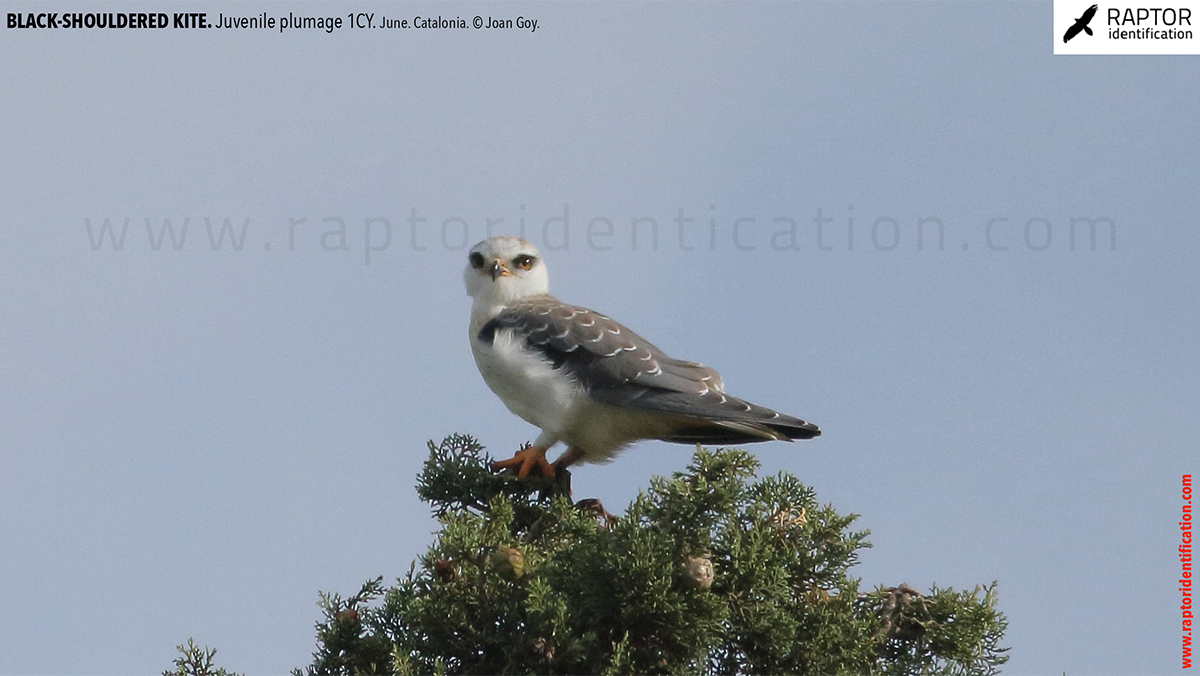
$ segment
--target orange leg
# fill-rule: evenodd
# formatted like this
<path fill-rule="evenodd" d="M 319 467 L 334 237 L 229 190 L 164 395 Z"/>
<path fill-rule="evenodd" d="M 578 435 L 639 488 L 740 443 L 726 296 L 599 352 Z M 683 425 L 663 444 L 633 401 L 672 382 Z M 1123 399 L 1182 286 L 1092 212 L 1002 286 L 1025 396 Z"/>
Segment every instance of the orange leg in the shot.
<path fill-rule="evenodd" d="M 513 459 L 497 461 L 490 464 L 490 469 L 495 472 L 516 470 L 518 480 L 525 480 L 532 468 L 537 467 L 544 476 L 552 478 L 556 475 L 555 469 L 545 460 L 545 454 L 548 449 L 532 445 L 527 445 L 515 453 Z"/>
<path fill-rule="evenodd" d="M 559 471 L 563 470 L 585 456 L 584 452 L 576 447 L 569 447 L 553 464 L 554 470 Z"/>

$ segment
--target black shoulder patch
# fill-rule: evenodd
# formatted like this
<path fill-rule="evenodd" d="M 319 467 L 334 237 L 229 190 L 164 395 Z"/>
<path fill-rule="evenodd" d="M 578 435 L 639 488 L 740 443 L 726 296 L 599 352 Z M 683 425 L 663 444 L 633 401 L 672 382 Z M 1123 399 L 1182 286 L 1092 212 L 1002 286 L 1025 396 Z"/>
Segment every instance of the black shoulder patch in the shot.
<path fill-rule="evenodd" d="M 514 329 L 523 335 L 523 342 L 528 349 L 538 352 L 555 369 L 564 369 L 586 385 L 591 384 L 598 374 L 592 372 L 592 366 L 600 360 L 599 356 L 584 349 L 576 342 L 557 339 L 550 337 L 557 328 L 551 321 L 535 326 L 530 326 L 530 319 L 515 313 L 503 312 L 484 324 L 478 334 L 478 340 L 487 345 L 493 345 L 498 331 L 505 329 Z"/>
<path fill-rule="evenodd" d="M 490 345 L 494 344 L 495 334 L 498 329 L 503 328 L 498 316 L 484 324 L 478 335 L 479 340 L 485 344 Z"/>

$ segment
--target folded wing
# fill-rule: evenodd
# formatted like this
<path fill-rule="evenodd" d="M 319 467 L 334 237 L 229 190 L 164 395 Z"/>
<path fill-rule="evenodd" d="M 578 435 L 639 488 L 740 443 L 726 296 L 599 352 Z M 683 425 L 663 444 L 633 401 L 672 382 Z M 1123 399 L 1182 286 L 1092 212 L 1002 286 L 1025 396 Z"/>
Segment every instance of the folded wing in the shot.
<path fill-rule="evenodd" d="M 673 420 L 672 431 L 662 440 L 683 443 L 743 443 L 771 440 L 809 439 L 820 434 L 818 426 L 724 394 L 720 376 L 712 369 L 693 362 L 672 359 L 648 341 L 608 317 L 584 308 L 566 305 L 550 296 L 538 296 L 511 305 L 481 328 L 479 339 L 491 343 L 498 331 L 510 330 L 529 347 L 538 351 L 556 368 L 563 369 L 582 385 L 594 401 L 623 408 L 661 413 Z"/>

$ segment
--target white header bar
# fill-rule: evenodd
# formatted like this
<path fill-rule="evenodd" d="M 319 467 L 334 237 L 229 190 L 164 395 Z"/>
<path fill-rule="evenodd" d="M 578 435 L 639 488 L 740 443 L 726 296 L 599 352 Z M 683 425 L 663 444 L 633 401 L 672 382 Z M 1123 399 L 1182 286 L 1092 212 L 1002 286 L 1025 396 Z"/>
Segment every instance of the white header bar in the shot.
<path fill-rule="evenodd" d="M 1054 54 L 1109 54 L 1142 55 L 1155 54 L 1188 55 L 1200 54 L 1200 0 L 1119 0 L 1107 3 L 1088 0 L 1054 0 Z"/>

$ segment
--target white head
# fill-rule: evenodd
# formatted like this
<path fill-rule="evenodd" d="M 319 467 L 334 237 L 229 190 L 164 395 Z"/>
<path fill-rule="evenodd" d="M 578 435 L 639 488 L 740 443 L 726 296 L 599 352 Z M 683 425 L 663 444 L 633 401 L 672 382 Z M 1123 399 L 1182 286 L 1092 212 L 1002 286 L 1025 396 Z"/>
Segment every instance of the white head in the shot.
<path fill-rule="evenodd" d="M 464 278 L 468 295 L 475 299 L 476 304 L 502 305 L 517 299 L 549 293 L 547 268 L 536 247 L 523 239 L 507 236 L 487 238 L 470 249 Z"/>

